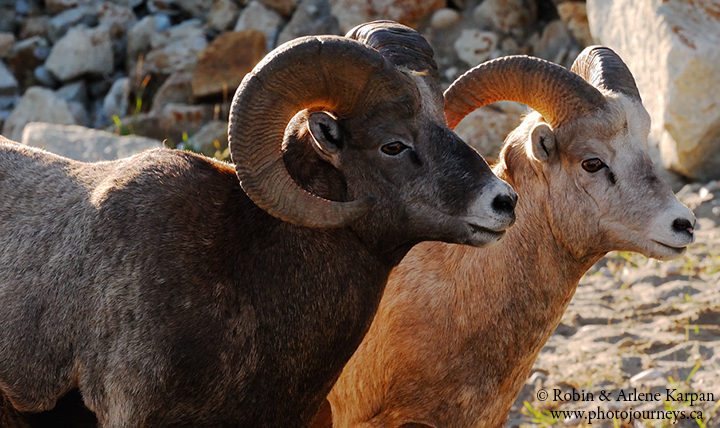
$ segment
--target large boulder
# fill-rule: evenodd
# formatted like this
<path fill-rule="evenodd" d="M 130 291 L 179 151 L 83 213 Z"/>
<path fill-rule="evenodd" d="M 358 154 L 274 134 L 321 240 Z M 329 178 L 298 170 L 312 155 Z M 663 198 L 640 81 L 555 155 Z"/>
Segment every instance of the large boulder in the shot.
<path fill-rule="evenodd" d="M 99 15 L 96 7 L 88 6 L 79 7 L 67 10 L 51 18 L 48 23 L 47 38 L 53 43 L 57 42 L 61 37 L 65 35 L 70 28 L 84 23 L 87 27 L 93 27 L 97 25 L 99 21 Z"/>
<path fill-rule="evenodd" d="M 222 158 L 228 146 L 228 121 L 215 120 L 208 123 L 203 126 L 188 139 L 187 146 L 195 151 L 199 152 L 211 157 Z"/>
<path fill-rule="evenodd" d="M 334 34 L 339 35 L 341 34 L 337 19 L 330 12 L 330 5 L 328 0 L 302 0 L 290 19 L 281 32 L 278 37 L 277 44 L 279 45 L 295 38 L 308 35 Z"/>
<path fill-rule="evenodd" d="M 509 101 L 501 101 L 480 108 L 471 113 L 460 122 L 455 129 L 457 135 L 474 148 L 492 165 L 499 157 L 499 153 L 504 141 L 505 137 L 521 123 L 521 116 L 527 113 L 528 109 L 525 105 Z"/>
<path fill-rule="evenodd" d="M 661 159 L 664 166 L 685 176 L 702 181 L 720 178 L 720 92 L 713 90 L 717 81 L 716 73 L 720 66 L 720 8 L 715 0 L 700 0 L 688 2 L 676 0 L 588 0 L 587 9 L 591 33 L 599 43 L 610 47 L 622 57 L 634 75 L 644 103 L 654 121 L 650 136 L 651 144 L 659 146 Z"/>
<path fill-rule="evenodd" d="M 166 75 L 193 67 L 197 61 L 197 56 L 207 47 L 207 42 L 200 20 L 189 20 L 161 32 L 152 34 L 150 40 L 152 49 L 145 57 L 143 65 L 143 74 L 152 73 Z"/>
<path fill-rule="evenodd" d="M 227 109 L 222 107 L 216 108 L 212 105 L 188 105 L 171 103 L 166 105 L 160 110 L 153 110 L 147 113 L 143 113 L 119 119 L 120 127 L 115 129 L 121 133 L 127 132 L 152 138 L 166 142 L 168 146 L 173 147 L 182 142 L 202 128 L 206 124 L 216 117 L 227 117 Z"/>
<path fill-rule="evenodd" d="M 58 96 L 54 91 L 40 87 L 31 87 L 25 93 L 18 104 L 4 124 L 2 131 L 2 135 L 14 141 L 21 141 L 24 126 L 31 122 L 44 122 L 67 125 L 76 124 L 76 120 L 69 106 L 67 101 Z"/>
<path fill-rule="evenodd" d="M 216 0 L 214 3 L 208 14 L 207 25 L 211 28 L 219 32 L 223 32 L 231 28 L 236 22 L 240 12 L 239 6 L 233 0 Z"/>
<path fill-rule="evenodd" d="M 87 74 L 94 75 L 111 74 L 114 68 L 114 53 L 109 31 L 106 27 L 89 28 L 81 25 L 70 30 L 54 45 L 45 65 L 50 72 L 61 81 L 65 82 Z"/>
<path fill-rule="evenodd" d="M 150 15 L 134 23 L 128 30 L 127 35 L 126 57 L 127 61 L 126 68 L 129 73 L 136 73 L 136 69 L 137 63 L 140 57 L 148 53 L 152 49 L 151 40 L 153 35 L 170 28 L 171 23 L 170 19 L 165 15 L 159 14 L 157 15 Z"/>
<path fill-rule="evenodd" d="M 264 34 L 268 51 L 275 47 L 275 43 L 281 28 L 284 22 L 282 15 L 273 9 L 266 6 L 257 0 L 253 0 L 242 11 L 234 28 L 234 32 L 239 32 L 247 30 L 257 30 Z"/>
<path fill-rule="evenodd" d="M 195 97 L 202 97 L 225 94 L 231 98 L 233 94 L 245 75 L 265 56 L 266 39 L 262 32 L 255 30 L 247 30 L 238 32 L 226 32 L 219 36 L 199 55 L 192 82 L 192 90 Z"/>
<path fill-rule="evenodd" d="M 513 30 L 523 30 L 535 21 L 537 16 L 537 9 L 535 1 L 523 0 L 484 0 L 473 12 L 474 20 L 479 24 L 485 27 L 505 33 L 509 33 Z"/>
<path fill-rule="evenodd" d="M 169 104 L 182 104 L 189 105 L 193 97 L 192 89 L 193 71 L 178 71 L 169 76 L 158 89 L 152 99 L 151 111 L 161 111 Z"/>
<path fill-rule="evenodd" d="M 127 157 L 145 150 L 164 146 L 162 142 L 150 138 L 132 135 L 128 136 L 121 136 L 107 132 L 75 125 L 60 125 L 44 123 L 31 123 L 26 126 L 22 136 L 21 144 L 41 148 L 56 154 L 76 160 L 87 162 L 107 161 Z"/>
<path fill-rule="evenodd" d="M 357 25 L 370 21 L 380 19 L 390 19 L 412 27 L 417 27 L 419 21 L 430 16 L 433 12 L 446 6 L 446 0 L 330 0 L 332 13 L 338 20 L 341 31 L 345 33 Z"/>
<path fill-rule="evenodd" d="M 499 39 L 497 34 L 492 31 L 486 31 L 475 29 L 463 29 L 459 37 L 455 40 L 454 45 L 457 57 L 466 63 L 469 67 L 473 67 L 489 59 L 495 50 Z"/>

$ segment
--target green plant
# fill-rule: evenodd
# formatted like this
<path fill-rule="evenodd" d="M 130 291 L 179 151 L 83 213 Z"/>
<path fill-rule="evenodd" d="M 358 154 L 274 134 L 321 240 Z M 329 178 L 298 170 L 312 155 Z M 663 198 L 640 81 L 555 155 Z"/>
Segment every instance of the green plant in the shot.
<path fill-rule="evenodd" d="M 216 150 L 213 156 L 215 158 L 220 160 L 229 161 L 230 159 L 230 151 L 229 147 L 227 147 L 223 150 L 221 150 L 221 147 L 219 142 L 216 138 L 213 143 Z"/>
<path fill-rule="evenodd" d="M 541 427 L 546 428 L 552 427 L 556 425 L 559 419 L 553 417 L 549 411 L 536 410 L 532 406 L 528 401 L 524 401 L 524 406 L 527 411 L 533 416 L 532 422 L 540 425 Z"/>
<path fill-rule="evenodd" d="M 690 383 L 694 375 L 700 368 L 702 364 L 702 361 L 698 361 L 685 380 L 676 380 L 671 376 L 668 377 L 669 382 L 673 388 L 677 389 L 679 393 L 684 393 L 690 391 Z M 667 411 L 679 411 L 690 406 L 690 401 L 681 401 L 663 400 L 665 409 Z M 660 426 L 662 428 L 668 428 L 674 426 L 677 421 L 667 420 L 663 420 Z M 705 422 L 700 419 L 696 419 L 696 423 L 702 428 L 705 427 Z"/>
<path fill-rule="evenodd" d="M 141 111 L 143 103 L 143 94 L 152 77 L 148 74 L 143 80 L 140 85 L 136 95 L 135 104 L 131 122 L 128 124 L 124 124 L 118 115 L 114 115 L 112 119 L 115 124 L 117 134 L 123 136 L 134 134 L 136 134 L 136 130 L 135 127 L 137 123 L 137 119 Z"/>

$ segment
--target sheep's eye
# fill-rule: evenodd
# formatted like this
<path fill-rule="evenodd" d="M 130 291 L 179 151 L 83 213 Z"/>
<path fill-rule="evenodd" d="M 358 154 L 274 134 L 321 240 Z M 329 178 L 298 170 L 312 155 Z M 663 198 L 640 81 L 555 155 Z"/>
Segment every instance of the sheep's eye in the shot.
<path fill-rule="evenodd" d="M 400 142 L 396 141 L 382 146 L 381 148 L 382 152 L 388 155 L 394 156 L 399 154 L 409 147 Z"/>
<path fill-rule="evenodd" d="M 596 158 L 592 158 L 582 162 L 582 168 L 588 172 L 593 173 L 597 172 L 606 166 L 600 159 Z"/>

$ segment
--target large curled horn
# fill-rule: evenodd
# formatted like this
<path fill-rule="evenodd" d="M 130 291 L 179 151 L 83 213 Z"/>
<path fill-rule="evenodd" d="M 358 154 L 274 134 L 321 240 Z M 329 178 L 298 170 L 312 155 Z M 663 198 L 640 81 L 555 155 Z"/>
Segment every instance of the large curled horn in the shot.
<path fill-rule="evenodd" d="M 427 73 L 436 80 L 440 77 L 436 62 L 433 59 L 434 52 L 431 46 L 423 36 L 413 29 L 393 21 L 379 20 L 356 26 L 347 33 L 346 37 L 356 40 L 378 51 L 395 66 L 403 66 L 410 70 L 421 73 Z"/>
<path fill-rule="evenodd" d="M 448 126 L 452 129 L 468 114 L 484 105 L 503 100 L 516 101 L 527 105 L 539 112 L 551 126 L 555 127 L 559 125 L 589 114 L 605 106 L 606 100 L 600 92 L 577 75 L 560 66 L 538 58 L 526 56 L 508 56 L 483 63 L 470 70 L 456 80 L 445 92 L 445 111 Z"/>
<path fill-rule="evenodd" d="M 640 94 L 632 74 L 626 65 L 619 56 L 609 48 L 601 46 L 591 46 L 584 49 L 576 59 L 573 64 L 571 70 L 582 77 L 594 87 L 624 94 L 642 103 Z"/>
<path fill-rule="evenodd" d="M 435 52 L 425 38 L 415 30 L 394 21 L 384 20 L 378 20 L 356 26 L 346 34 L 347 38 L 354 39 L 377 51 L 385 58 L 396 67 L 402 70 L 411 72 L 418 76 L 422 76 L 436 101 L 442 103 L 442 92 L 439 85 L 440 79 L 437 64 L 433 58 Z"/>
<path fill-rule="evenodd" d="M 371 196 L 351 202 L 330 201 L 311 194 L 298 186 L 286 170 L 281 152 L 281 146 L 287 125 L 294 115 L 301 110 L 317 107 L 331 111 L 339 117 L 345 117 L 364 110 L 379 100 L 396 97 L 403 88 L 393 68 L 385 66 L 385 61 L 379 53 L 355 41 L 335 36 L 310 36 L 291 41 L 279 47 L 262 61 L 242 81 L 233 98 L 228 131 L 232 158 L 243 189 L 258 206 L 279 219 L 298 225 L 310 227 L 341 227 L 361 217 L 375 204 Z"/>

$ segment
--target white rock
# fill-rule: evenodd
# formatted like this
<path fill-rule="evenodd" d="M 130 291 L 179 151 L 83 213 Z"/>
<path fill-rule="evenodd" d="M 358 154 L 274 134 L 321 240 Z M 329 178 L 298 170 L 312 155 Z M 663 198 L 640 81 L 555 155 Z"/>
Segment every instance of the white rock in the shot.
<path fill-rule="evenodd" d="M 586 46 L 592 45 L 593 42 L 589 27 L 585 2 L 573 1 L 568 1 L 557 5 L 558 14 L 567 28 L 580 43 L 581 45 Z"/>
<path fill-rule="evenodd" d="M 299 5 L 288 22 L 279 35 L 276 44 L 279 45 L 295 38 L 306 35 L 329 34 L 341 34 L 339 26 L 336 18 L 331 15 L 330 10 L 330 5 L 328 0 L 303 0 Z"/>
<path fill-rule="evenodd" d="M 486 106 L 476 110 L 463 119 L 454 130 L 458 136 L 475 149 L 489 162 L 498 158 L 505 137 L 521 123 L 520 116 L 528 111 L 528 108 L 521 104 L 507 101 L 503 101 Z"/>
<path fill-rule="evenodd" d="M 76 8 L 67 10 L 53 17 L 49 20 L 48 31 L 48 37 L 51 42 L 57 42 L 72 27 L 82 23 L 89 27 L 97 25 L 99 17 L 97 8 L 89 6 L 82 6 Z"/>
<path fill-rule="evenodd" d="M 98 9 L 99 17 L 99 25 L 107 27 L 111 29 L 111 34 L 116 35 L 115 38 L 121 38 L 120 36 L 126 32 L 138 20 L 132 9 L 128 6 L 116 4 L 113 2 L 106 1 L 101 4 Z"/>
<path fill-rule="evenodd" d="M 180 40 L 202 37 L 204 37 L 204 33 L 201 21 L 196 19 L 190 19 L 159 32 L 154 32 L 150 34 L 150 42 L 152 49 L 158 49 Z"/>
<path fill-rule="evenodd" d="M 162 32 L 151 35 L 151 43 L 152 49 L 145 57 L 143 74 L 149 73 L 170 74 L 174 72 L 188 69 L 196 64 L 198 55 L 204 50 L 207 45 L 201 22 L 196 20 L 190 20 Z"/>
<path fill-rule="evenodd" d="M 87 110 L 83 104 L 78 102 L 68 102 L 68 107 L 74 119 L 76 124 L 84 126 L 88 126 L 90 123 L 90 118 Z"/>
<path fill-rule="evenodd" d="M 5 122 L 1 134 L 14 141 L 20 141 L 22 137 L 22 133 L 25 125 L 31 122 L 44 122 L 68 125 L 76 124 L 75 120 L 67 102 L 58 96 L 51 90 L 40 87 L 29 87 L 18 104 Z"/>
<path fill-rule="evenodd" d="M 60 97 L 64 99 L 69 102 L 78 102 L 84 104 L 88 102 L 88 88 L 86 83 L 83 79 L 75 82 L 69 83 L 63 86 L 56 90 L 56 94 Z"/>
<path fill-rule="evenodd" d="M 44 123 L 31 123 L 26 126 L 22 136 L 22 144 L 41 148 L 68 158 L 86 162 L 104 161 L 127 157 L 145 150 L 164 146 L 160 141 L 145 137 L 135 136 L 120 136 L 107 132 L 75 125 L 67 126 Z"/>
<path fill-rule="evenodd" d="M 717 1 L 699 0 L 691 4 L 678 1 L 588 0 L 587 9 L 591 32 L 597 41 L 612 48 L 621 56 L 633 73 L 645 105 L 653 120 L 650 138 L 651 144 L 659 145 L 663 166 L 697 180 L 705 181 L 720 177 L 720 92 L 708 89 L 716 87 L 717 71 L 720 67 L 720 21 L 717 16 Z"/>
<path fill-rule="evenodd" d="M 512 29 L 525 27 L 532 23 L 536 18 L 537 13 L 535 1 L 521 0 L 484 0 L 473 12 L 473 17 L 475 21 L 482 25 L 507 33 Z"/>
<path fill-rule="evenodd" d="M 446 6 L 447 0 L 330 0 L 332 15 L 337 18 L 341 31 L 345 33 L 357 25 L 377 19 L 390 19 L 415 28 L 420 20 L 429 17 L 434 11 Z"/>
<path fill-rule="evenodd" d="M 19 85 L 17 80 L 11 72 L 7 67 L 3 61 L 0 61 L 0 95 L 13 95 L 18 91 Z"/>
<path fill-rule="evenodd" d="M 113 49 L 108 28 L 100 27 L 91 29 L 84 26 L 80 26 L 72 29 L 54 45 L 45 65 L 50 72 L 61 81 L 68 81 L 86 74 L 100 75 L 106 73 L 112 73 L 114 61 Z"/>
<path fill-rule="evenodd" d="M 202 153 L 208 156 L 214 156 L 218 152 L 222 153 L 228 146 L 228 121 L 211 121 L 201 128 L 188 139 L 188 143 L 194 150 Z"/>
<path fill-rule="evenodd" d="M 228 0 L 216 0 L 208 14 L 207 25 L 211 28 L 221 32 L 228 30 L 238 18 L 240 10 L 234 1 Z"/>
<path fill-rule="evenodd" d="M 464 29 L 454 43 L 454 47 L 459 58 L 472 67 L 473 67 L 489 59 L 498 42 L 498 36 L 493 32 L 474 29 Z"/>
<path fill-rule="evenodd" d="M 268 50 L 271 50 L 274 46 L 281 27 L 284 21 L 281 15 L 274 10 L 267 7 L 256 0 L 252 0 L 242 11 L 233 31 L 237 32 L 252 29 L 262 32 L 265 36 Z"/>
<path fill-rule="evenodd" d="M 190 104 L 192 96 L 192 90 L 191 83 L 193 76 L 193 72 L 189 71 L 180 71 L 172 74 L 164 81 L 153 97 L 151 111 L 156 112 L 162 111 L 167 104 Z"/>
<path fill-rule="evenodd" d="M 161 111 L 151 111 L 147 113 L 142 113 L 121 119 L 122 127 L 127 129 L 139 135 L 143 135 L 165 141 L 172 147 L 181 142 L 189 135 L 200 129 L 203 125 L 213 119 L 215 115 L 214 105 L 187 105 L 170 103 L 164 106 Z M 227 117 L 226 113 L 223 117 Z"/>
<path fill-rule="evenodd" d="M 135 64 L 140 56 L 148 52 L 151 48 L 151 37 L 155 34 L 170 28 L 170 21 L 168 17 L 164 15 L 152 15 L 145 17 L 131 26 L 127 33 L 127 52 L 126 56 L 128 65 L 128 72 L 134 73 Z"/>
<path fill-rule="evenodd" d="M 55 87 L 58 83 L 54 76 L 50 73 L 44 65 L 42 65 L 35 68 L 33 72 L 33 75 L 36 81 L 40 84 L 47 87 Z"/>
<path fill-rule="evenodd" d="M 446 28 L 454 24 L 459 21 L 461 17 L 460 13 L 453 9 L 447 8 L 443 8 L 434 12 L 431 18 L 430 23 L 432 27 L 437 29 Z"/>
<path fill-rule="evenodd" d="M 128 101 L 130 89 L 130 79 L 126 77 L 125 78 L 121 78 L 115 81 L 108 92 L 103 101 L 103 107 L 108 118 L 112 118 L 114 116 L 123 117 L 126 115 L 128 108 Z"/>

